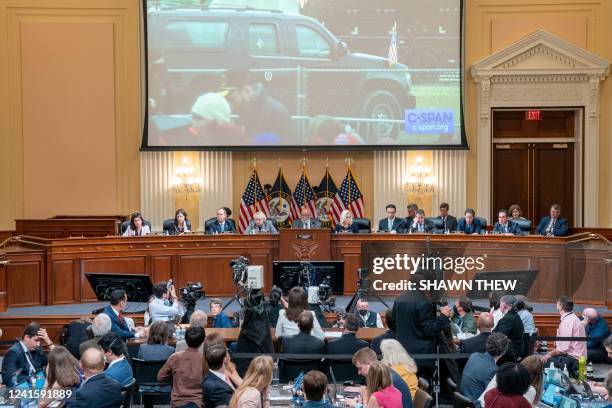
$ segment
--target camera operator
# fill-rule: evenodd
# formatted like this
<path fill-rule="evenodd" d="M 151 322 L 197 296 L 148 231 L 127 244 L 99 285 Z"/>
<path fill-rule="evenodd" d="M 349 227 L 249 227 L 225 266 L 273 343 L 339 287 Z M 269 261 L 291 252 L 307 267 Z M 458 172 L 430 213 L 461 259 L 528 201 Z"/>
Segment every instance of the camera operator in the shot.
<path fill-rule="evenodd" d="M 185 313 L 185 308 L 178 300 L 173 282 L 171 280 L 167 282 L 165 281 L 160 282 L 154 286 L 154 297 L 149 304 L 149 314 L 151 319 L 151 323 L 158 321 L 169 321 L 174 320 L 175 316 L 183 316 Z"/>

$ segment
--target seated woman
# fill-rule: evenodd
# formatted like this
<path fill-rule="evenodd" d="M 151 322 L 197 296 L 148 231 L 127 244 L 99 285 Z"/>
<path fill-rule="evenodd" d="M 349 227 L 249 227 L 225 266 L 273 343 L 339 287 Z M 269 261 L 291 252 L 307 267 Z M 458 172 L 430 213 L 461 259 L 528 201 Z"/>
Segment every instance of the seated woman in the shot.
<path fill-rule="evenodd" d="M 530 378 L 530 386 L 524 395 L 523 395 L 527 402 L 533 406 L 537 406 L 543 390 L 543 364 L 539 356 L 535 355 L 530 355 L 522 360 L 520 363 L 528 371 Z M 494 376 L 489 383 L 487 387 L 478 400 L 481 406 L 485 407 L 484 397 L 488 391 L 497 387 L 496 376 Z"/>
<path fill-rule="evenodd" d="M 480 234 L 481 230 L 486 226 L 481 225 L 480 221 L 475 218 L 475 212 L 472 208 L 467 208 L 464 213 L 464 217 L 458 221 L 456 232 L 462 232 L 466 234 Z"/>
<path fill-rule="evenodd" d="M 60 346 L 56 346 L 50 352 L 48 356 L 48 364 L 46 368 L 46 379 L 44 387 L 46 393 L 52 395 L 55 389 L 60 396 L 60 390 L 64 390 L 63 393 L 67 400 L 69 396 L 66 391 L 71 390 L 74 394 L 81 383 L 81 378 L 79 368 L 79 363 L 73 355 L 64 347 Z M 41 398 L 38 404 L 39 407 L 46 407 L 55 399 Z"/>
<path fill-rule="evenodd" d="M 380 347 L 382 354 L 382 358 L 381 362 L 394 370 L 406 383 L 409 388 L 413 400 L 418 389 L 417 365 L 414 360 L 397 340 L 393 339 L 386 339 L 381 342 Z"/>
<path fill-rule="evenodd" d="M 521 208 L 518 204 L 514 204 L 509 207 L 508 212 L 510 214 L 511 220 L 525 219 L 523 216 L 523 212 Z"/>
<path fill-rule="evenodd" d="M 452 321 L 454 323 L 460 328 L 462 333 L 470 333 L 475 335 L 477 331 L 477 325 L 473 315 L 472 308 L 472 302 L 467 297 L 462 297 L 455 302 L 455 311 Z"/>
<path fill-rule="evenodd" d="M 264 212 L 258 211 L 254 215 L 248 226 L 244 232 L 244 234 L 270 233 L 274 234 L 278 233 L 272 221 L 268 220 Z"/>
<path fill-rule="evenodd" d="M 169 235 L 180 235 L 186 233 L 191 233 L 189 226 L 190 226 L 188 219 L 187 213 L 182 209 L 178 209 L 175 214 L 174 221 L 171 228 L 168 232 Z"/>
<path fill-rule="evenodd" d="M 272 378 L 274 363 L 271 357 L 263 355 L 257 357 L 252 360 L 249 366 L 241 385 L 236 390 L 229 404 L 229 408 L 261 408 L 270 406 L 269 388 L 272 382 Z"/>
<path fill-rule="evenodd" d="M 486 408 L 531 408 L 531 405 L 523 395 L 528 391 L 530 384 L 530 377 L 529 373 L 525 367 L 517 363 L 508 362 L 502 365 L 498 370 L 495 377 L 498 386 L 486 392 L 484 399 Z"/>
<path fill-rule="evenodd" d="M 353 223 L 353 216 L 350 210 L 343 210 L 340 216 L 340 223 L 336 224 L 334 232 L 337 233 L 345 233 L 349 232 L 354 233 L 359 233 L 359 230 L 357 224 Z"/>
<path fill-rule="evenodd" d="M 516 302 L 515 306 L 522 321 L 525 333 L 529 333 L 530 335 L 536 330 L 534 318 L 532 312 L 533 309 L 529 306 L 527 297 L 520 295 L 516 295 Z"/>
<path fill-rule="evenodd" d="M 143 360 L 152 361 L 165 361 L 175 352 L 175 348 L 171 346 L 167 345 L 168 337 L 168 326 L 166 321 L 159 320 L 150 325 L 148 338 L 146 344 L 141 344 L 138 353 L 138 358 Z"/>
<path fill-rule="evenodd" d="M 306 293 L 301 287 L 293 287 L 288 294 L 288 305 L 287 310 L 280 310 L 275 332 L 277 337 L 288 337 L 296 335 L 300 332 L 297 323 L 299 315 L 306 310 L 313 314 L 313 321 L 314 325 L 311 334 L 324 341 L 325 335 L 316 316 L 314 311 L 310 311 L 308 305 L 308 301 Z"/>
<path fill-rule="evenodd" d="M 402 407 L 402 393 L 396 388 L 393 385 L 389 368 L 379 361 L 375 361 L 370 365 L 366 380 L 366 388 L 363 392 L 363 405 L 367 408 L 389 408 Z"/>
<path fill-rule="evenodd" d="M 130 222 L 127 228 L 121 236 L 142 236 L 147 235 L 151 233 L 149 226 L 144 224 L 143 215 L 139 212 L 135 212 L 131 215 Z"/>

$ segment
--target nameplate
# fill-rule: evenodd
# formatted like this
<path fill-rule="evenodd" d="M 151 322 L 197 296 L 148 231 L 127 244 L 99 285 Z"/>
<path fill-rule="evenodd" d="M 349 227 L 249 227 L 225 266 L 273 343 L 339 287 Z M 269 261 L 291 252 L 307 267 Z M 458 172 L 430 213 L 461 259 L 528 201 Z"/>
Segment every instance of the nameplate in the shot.
<path fill-rule="evenodd" d="M 314 238 L 313 234 L 298 234 L 297 237 L 297 239 L 308 240 L 308 239 L 312 239 Z"/>

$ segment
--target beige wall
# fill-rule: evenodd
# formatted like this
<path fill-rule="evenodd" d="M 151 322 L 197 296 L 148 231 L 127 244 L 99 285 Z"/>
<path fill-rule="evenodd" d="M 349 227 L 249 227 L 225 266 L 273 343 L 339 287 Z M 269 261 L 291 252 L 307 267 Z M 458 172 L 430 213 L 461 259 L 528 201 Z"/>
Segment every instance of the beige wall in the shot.
<path fill-rule="evenodd" d="M 58 214 L 95 214 L 126 213 L 140 206 L 139 152 L 141 117 L 140 0 L 0 0 L 0 149 L 0 230 L 14 228 L 13 219 L 24 217 L 46 217 Z M 535 3 L 530 0 L 468 0 L 466 4 L 466 66 L 508 45 L 536 29 L 542 28 L 612 61 L 612 0 L 541 0 Z M 612 81 L 609 77 L 601 86 L 600 149 L 600 225 L 612 228 L 612 107 Z M 468 154 L 468 207 L 476 204 L 475 178 L 476 172 L 475 149 L 488 147 L 476 146 L 476 86 L 466 74 L 465 115 L 470 150 Z M 291 189 L 299 176 L 301 152 L 258 153 L 262 181 L 272 182 L 276 174 L 279 156 Z M 344 153 L 307 153 L 309 161 L 308 172 L 312 184 L 319 183 L 328 156 L 337 184 L 344 174 Z M 373 168 L 371 153 L 354 153 L 354 170 L 366 198 L 367 215 L 375 219 L 382 215 L 372 215 Z M 241 192 L 249 175 L 251 153 L 237 153 L 233 161 L 233 207 L 237 208 Z"/>

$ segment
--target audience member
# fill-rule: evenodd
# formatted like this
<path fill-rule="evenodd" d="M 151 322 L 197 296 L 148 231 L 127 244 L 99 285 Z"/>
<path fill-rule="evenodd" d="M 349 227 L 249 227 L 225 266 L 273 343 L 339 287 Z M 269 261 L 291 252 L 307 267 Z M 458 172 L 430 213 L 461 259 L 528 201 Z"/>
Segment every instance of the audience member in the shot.
<path fill-rule="evenodd" d="M 207 314 L 201 310 L 195 310 L 191 315 L 189 323 L 190 327 L 199 327 L 205 330 L 208 320 Z M 185 339 L 176 342 L 176 352 L 181 351 L 185 351 L 188 347 Z M 203 343 L 199 348 L 200 353 L 204 354 L 203 353 Z"/>
<path fill-rule="evenodd" d="M 122 235 L 123 236 L 142 236 L 147 235 L 151 233 L 149 226 L 144 224 L 144 220 L 142 214 L 139 212 L 134 212 L 130 218 L 130 222 L 128 226 Z"/>
<path fill-rule="evenodd" d="M 78 360 L 80 357 L 80 351 L 79 346 L 84 342 L 89 340 L 92 336 L 91 330 L 92 320 L 88 318 L 80 318 L 70 322 L 64 326 L 63 332 L 60 334 L 63 346 Z"/>
<path fill-rule="evenodd" d="M 500 300 L 500 309 L 503 314 L 503 316 L 493 331 L 495 333 L 502 333 L 506 335 L 511 343 L 511 347 L 505 357 L 509 361 L 516 361 L 522 357 L 523 338 L 524 328 L 521 319 L 516 310 L 516 298 L 512 295 L 504 295 Z"/>
<path fill-rule="evenodd" d="M 324 401 L 324 397 L 327 391 L 327 376 L 320 371 L 312 370 L 304 375 L 302 387 L 305 397 L 305 401 L 303 407 L 308 408 L 334 408 L 329 402 Z"/>
<path fill-rule="evenodd" d="M 278 233 L 272 221 L 268 220 L 264 212 L 259 211 L 254 214 L 253 218 L 243 233 L 245 234 L 271 233 L 274 234 Z"/>
<path fill-rule="evenodd" d="M 494 321 L 494 327 L 496 327 L 499 321 L 504 316 L 500 308 L 500 300 L 504 293 L 497 291 L 492 291 L 489 296 L 490 309 L 490 313 L 492 314 Z"/>
<path fill-rule="evenodd" d="M 497 371 L 497 367 L 496 363 L 508 348 L 509 342 L 507 337 L 501 333 L 493 333 L 488 338 L 486 344 L 486 353 L 474 353 L 470 356 L 461 376 L 460 387 L 460 392 L 472 401 L 476 401 L 486 388 L 491 379 Z"/>
<path fill-rule="evenodd" d="M 605 339 L 610 335 L 608 325 L 595 309 L 591 308 L 585 308 L 582 313 L 583 318 L 582 322 L 585 327 L 585 333 L 588 338 L 587 343 L 587 360 L 594 363 L 606 363 L 608 360 L 607 354 L 603 344 Z"/>
<path fill-rule="evenodd" d="M 385 208 L 387 216 L 379 221 L 377 232 L 389 232 L 393 233 L 402 232 L 406 228 L 402 219 L 396 217 L 396 206 L 393 204 L 388 204 Z"/>
<path fill-rule="evenodd" d="M 325 342 L 311 334 L 314 323 L 314 319 L 311 312 L 306 311 L 299 314 L 297 323 L 300 331 L 297 335 L 289 337 L 284 337 L 282 340 L 282 353 L 299 354 L 323 354 L 325 350 Z"/>
<path fill-rule="evenodd" d="M 360 318 L 360 327 L 377 328 L 385 328 L 381 318 L 379 314 L 374 312 L 369 311 L 369 305 L 367 300 L 357 299 L 357 311 Z"/>
<path fill-rule="evenodd" d="M 274 364 L 272 358 L 265 355 L 257 357 L 251 361 L 242 383 L 235 392 L 229 404 L 229 408 L 262 408 L 270 406 L 269 395 L 269 387 L 272 381 L 272 376 Z"/>
<path fill-rule="evenodd" d="M 322 225 L 320 220 L 317 218 L 313 218 L 312 212 L 308 206 L 303 206 L 300 211 L 300 218 L 296 219 L 292 224 L 292 228 L 297 229 L 302 229 L 321 228 Z"/>
<path fill-rule="evenodd" d="M 371 365 L 378 362 L 377 357 L 373 350 L 366 346 L 354 352 L 352 360 L 353 365 L 357 368 L 358 374 L 367 379 Z M 402 399 L 401 408 L 409 408 L 413 406 L 410 390 L 407 384 L 395 370 L 385 365 L 391 376 L 391 382 L 396 389 L 401 393 Z"/>
<path fill-rule="evenodd" d="M 143 334 L 143 328 L 130 328 L 125 318 L 123 317 L 122 312 L 127 307 L 127 292 L 123 289 L 115 289 L 110 294 L 110 304 L 105 307 L 103 311 L 111 320 L 111 331 L 121 337 L 121 339 L 125 340 L 136 337 L 141 337 Z"/>
<path fill-rule="evenodd" d="M 48 365 L 46 369 L 46 378 L 44 388 L 45 392 L 44 397 L 39 400 L 38 407 L 45 407 L 55 400 L 55 398 L 46 398 L 47 396 L 52 397 L 53 390 L 70 390 L 74 394 L 81 383 L 81 378 L 79 368 L 79 362 L 65 347 L 57 346 L 48 354 Z M 65 401 L 71 396 L 66 395 Z"/>
<path fill-rule="evenodd" d="M 493 234 L 514 235 L 522 235 L 523 233 L 519 225 L 508 218 L 508 210 L 502 209 L 498 211 L 498 222 L 494 223 Z"/>
<path fill-rule="evenodd" d="M 185 308 L 179 300 L 176 294 L 175 287 L 171 282 L 162 281 L 154 286 L 154 296 L 148 306 L 151 322 L 162 321 L 173 321 L 177 316 L 181 318 L 185 313 Z"/>
<path fill-rule="evenodd" d="M 222 303 L 221 299 L 217 298 L 212 298 L 209 303 L 212 320 L 212 328 L 229 328 L 234 327 L 232 323 L 225 313 L 222 312 Z"/>
<path fill-rule="evenodd" d="M 175 352 L 175 348 L 171 346 L 167 345 L 168 337 L 168 329 L 167 322 L 163 321 L 157 321 L 150 326 L 146 345 L 141 343 L 138 353 L 138 358 L 143 360 L 152 361 L 165 361 Z"/>
<path fill-rule="evenodd" d="M 520 364 L 527 369 L 530 377 L 530 383 L 529 387 L 523 396 L 532 406 L 535 406 L 540 400 L 543 388 L 543 381 L 544 377 L 543 370 L 543 365 L 539 357 L 535 355 L 530 355 L 522 360 Z M 495 375 L 488 384 L 486 389 L 480 396 L 478 400 L 481 406 L 485 407 L 485 396 L 488 391 L 497 387 L 497 379 Z"/>
<path fill-rule="evenodd" d="M 173 407 L 202 407 L 202 400 L 203 396 L 202 389 L 202 354 L 199 349 L 203 342 L 205 337 L 205 333 L 203 327 L 192 327 L 187 328 L 185 334 L 186 350 L 177 352 L 170 356 L 166 363 L 159 371 L 157 377 L 158 381 L 163 382 L 168 382 L 171 378 L 173 383 L 171 395 L 171 402 Z"/>
<path fill-rule="evenodd" d="M 366 379 L 366 387 L 365 392 L 362 392 L 364 404 L 365 408 L 393 408 L 401 406 L 403 397 L 400 391 L 395 388 L 392 383 L 390 372 L 387 366 L 380 362 L 374 360 L 370 365 Z"/>
<path fill-rule="evenodd" d="M 372 348 L 377 354 L 381 354 L 380 345 L 383 340 L 388 339 L 397 339 L 396 324 L 394 317 L 392 309 L 387 309 L 385 313 L 385 321 L 387 326 L 387 330 L 383 333 L 373 338 L 370 343 L 370 348 Z"/>
<path fill-rule="evenodd" d="M 110 332 L 112 325 L 110 317 L 105 313 L 99 313 L 94 319 L 91 326 L 91 330 L 94 337 L 84 342 L 79 346 L 80 355 L 88 348 L 94 347 L 95 348 L 100 348 L 98 343 L 101 338 L 106 334 Z"/>
<path fill-rule="evenodd" d="M 486 408 L 531 408 L 530 404 L 523 396 L 527 391 L 530 385 L 530 381 L 529 374 L 526 368 L 519 364 L 510 362 L 502 365 L 497 372 L 496 377 L 497 387 L 487 392 L 484 399 Z"/>
<path fill-rule="evenodd" d="M 132 368 L 126 358 L 127 352 L 127 347 L 120 337 L 114 333 L 108 333 L 100 339 L 99 344 L 103 351 L 107 362 L 109 363 L 107 368 L 105 371 L 105 375 L 117 381 L 122 386 L 126 386 L 132 381 L 133 375 Z"/>
<path fill-rule="evenodd" d="M 188 220 L 188 216 L 184 209 L 180 208 L 176 210 L 174 220 L 169 230 L 167 231 L 168 235 L 180 235 L 191 232 L 190 228 L 192 223 Z"/>
<path fill-rule="evenodd" d="M 612 334 L 609 336 L 608 336 L 604 342 L 604 347 L 606 351 L 608 359 L 608 361 L 612 360 Z"/>
<path fill-rule="evenodd" d="M 225 208 L 221 207 L 222 208 L 217 209 L 216 215 L 216 219 L 210 226 L 207 231 L 208 235 L 209 234 L 236 233 L 236 228 L 233 222 L 226 217 L 228 217 L 227 212 Z"/>
<path fill-rule="evenodd" d="M 480 234 L 482 229 L 487 227 L 485 225 L 481 225 L 480 220 L 475 218 L 475 212 L 472 208 L 467 208 L 464 213 L 464 217 L 459 220 L 457 226 L 456 231 L 465 233 L 466 234 Z"/>
<path fill-rule="evenodd" d="M 549 237 L 554 236 L 562 236 L 567 235 L 569 227 L 568 223 L 566 219 L 560 216 L 561 212 L 561 206 L 558 204 L 553 204 L 550 209 L 550 216 L 546 216 L 541 219 L 537 226 L 536 230 L 539 235 L 544 235 Z"/>
<path fill-rule="evenodd" d="M 341 337 L 328 341 L 327 346 L 327 354 L 351 354 L 365 347 L 369 347 L 366 341 L 359 339 L 356 335 L 360 325 L 360 318 L 353 314 L 347 314 L 344 324 L 344 329 Z"/>
<path fill-rule="evenodd" d="M 275 328 L 278 321 L 279 313 L 283 307 L 281 303 L 282 290 L 275 285 L 271 290 L 267 300 L 265 306 L 270 322 L 271 327 Z"/>
<path fill-rule="evenodd" d="M 523 324 L 524 329 L 524 333 L 528 333 L 531 335 L 535 330 L 535 323 L 534 318 L 532 312 L 532 308 L 529 306 L 527 297 L 520 295 L 516 295 L 516 304 L 515 306 L 518 314 Z"/>
<path fill-rule="evenodd" d="M 493 329 L 493 318 L 492 313 L 484 312 L 479 314 L 477 323 L 478 333 L 476 336 L 463 340 L 459 344 L 459 348 L 462 353 L 472 353 L 476 352 L 483 353 L 486 351 L 486 342 L 490 335 Z"/>
<path fill-rule="evenodd" d="M 467 333 L 476 334 L 477 329 L 477 325 L 473 315 L 472 308 L 472 302 L 467 297 L 463 297 L 455 301 L 455 308 L 456 312 L 453 317 L 452 320 L 455 325 L 458 326 L 462 333 Z"/>
<path fill-rule="evenodd" d="M 542 362 L 547 364 L 549 358 L 557 368 L 563 369 L 566 365 L 570 374 L 575 376 L 578 370 L 578 362 L 580 357 L 587 357 L 587 349 L 585 341 L 557 341 L 555 348 L 542 357 Z M 557 337 L 586 337 L 585 328 L 579 319 L 573 311 L 574 304 L 570 298 L 566 296 L 561 296 L 557 302 L 557 309 L 561 317 L 559 326 L 557 330 Z"/>
<path fill-rule="evenodd" d="M 71 408 L 119 408 L 122 403 L 121 385 L 118 382 L 104 374 L 104 354 L 101 349 L 93 348 L 88 348 L 83 353 L 80 360 L 80 365 L 83 375 L 83 382 L 74 395 L 66 402 L 66 407 Z"/>
<path fill-rule="evenodd" d="M 407 230 L 412 226 L 414 222 L 414 218 L 416 217 L 416 211 L 419 209 L 417 204 L 415 203 L 409 203 L 407 206 L 407 216 L 404 221 L 404 225 L 405 231 L 409 231 Z"/>
<path fill-rule="evenodd" d="M 276 327 L 276 337 L 287 337 L 295 335 L 299 333 L 299 329 L 297 323 L 299 315 L 303 312 L 309 310 L 306 292 L 300 287 L 293 287 L 288 294 L 288 306 L 286 310 L 282 310 L 279 312 L 279 316 Z M 314 326 L 311 334 L 320 339 L 324 340 L 325 335 L 313 311 L 309 312 L 313 314 L 314 321 L 313 319 Z"/>
<path fill-rule="evenodd" d="M 239 386 L 242 382 L 242 378 L 240 376 L 237 372 L 234 364 L 231 360 L 229 353 L 227 353 L 227 359 L 225 363 L 225 374 L 231 381 L 235 388 Z M 214 332 L 206 336 L 203 345 L 204 352 L 212 346 L 219 345 L 226 348 L 226 342 L 222 335 L 218 332 Z M 203 358 L 202 371 L 202 375 L 205 377 L 208 373 L 209 369 L 208 364 L 205 358 Z"/>
<path fill-rule="evenodd" d="M 48 361 L 47 356 L 43 351 L 41 347 L 41 342 L 48 346 L 52 350 L 54 346 L 47 333 L 48 332 L 35 321 L 26 326 L 22 334 L 21 340 L 15 343 L 7 352 L 2 361 L 2 383 L 8 387 L 14 387 L 25 381 L 29 382 L 31 377 L 37 373 L 42 372 L 47 365 Z"/>
<path fill-rule="evenodd" d="M 508 214 L 510 215 L 510 219 L 513 220 L 525 220 L 525 217 L 523 217 L 523 212 L 521 208 L 518 204 L 512 204 L 508 209 Z"/>
<path fill-rule="evenodd" d="M 381 345 L 382 357 L 381 361 L 396 372 L 404 381 L 408 386 L 413 400 L 418 388 L 417 366 L 414 360 L 397 340 L 393 339 L 387 339 L 382 341 Z"/>
<path fill-rule="evenodd" d="M 340 222 L 336 224 L 334 231 L 336 233 L 348 233 L 346 232 L 355 233 L 359 233 L 359 229 L 357 224 L 353 222 L 353 216 L 350 210 L 343 210 L 340 215 Z"/>
<path fill-rule="evenodd" d="M 413 233 L 428 233 L 432 231 L 433 227 L 430 222 L 425 220 L 425 213 L 423 209 L 418 209 L 414 218 L 412 224 L 408 225 L 407 228 L 408 232 Z"/>
<path fill-rule="evenodd" d="M 456 217 L 448 214 L 449 208 L 449 204 L 444 202 L 439 205 L 439 216 L 435 218 L 442 221 L 442 231 L 455 231 L 457 228 L 457 221 Z"/>
<path fill-rule="evenodd" d="M 225 346 L 219 344 L 215 344 L 205 349 L 205 359 L 207 363 L 208 371 L 202 382 L 203 397 L 204 407 L 209 408 L 216 407 L 222 405 L 228 405 L 234 393 L 235 389 L 234 385 L 226 374 L 226 364 L 229 360 Z"/>

